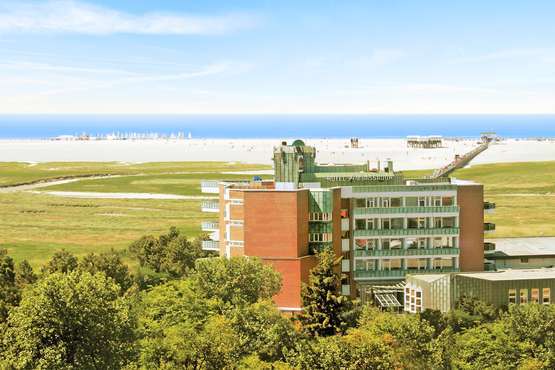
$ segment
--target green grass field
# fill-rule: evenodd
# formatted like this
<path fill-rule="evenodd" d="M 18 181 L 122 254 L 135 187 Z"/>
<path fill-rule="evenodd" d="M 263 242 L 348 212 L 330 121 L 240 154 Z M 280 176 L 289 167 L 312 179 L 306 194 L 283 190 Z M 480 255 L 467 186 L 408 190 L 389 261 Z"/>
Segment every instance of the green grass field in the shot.
<path fill-rule="evenodd" d="M 484 184 L 485 194 L 485 200 L 496 203 L 496 209 L 493 214 L 486 216 L 486 220 L 496 224 L 496 232 L 487 235 L 487 238 L 537 236 L 555 236 L 555 160 L 546 162 L 532 162 L 477 165 L 469 168 L 455 171 L 452 176 L 462 179 L 472 180 Z"/>
<path fill-rule="evenodd" d="M 152 163 L 133 165 L 114 163 L 45 163 L 34 166 L 18 163 L 0 163 L 0 185 L 24 183 L 62 177 L 97 174 L 127 174 L 128 176 L 99 179 L 85 179 L 77 182 L 41 188 L 39 193 L 31 192 L 0 193 L 0 247 L 7 248 L 12 256 L 17 260 L 27 259 L 35 266 L 41 265 L 57 250 L 64 248 L 78 255 L 112 249 L 124 249 L 134 240 L 145 234 L 159 234 L 166 231 L 170 226 L 176 226 L 186 234 L 193 237 L 200 234 L 200 221 L 213 218 L 215 214 L 204 214 L 200 212 L 200 200 L 137 200 L 115 199 L 77 199 L 56 197 L 43 193 L 49 191 L 139 192 L 187 195 L 200 195 L 199 183 L 203 179 L 244 179 L 252 176 L 220 173 L 230 171 L 269 169 L 269 166 L 203 162 L 181 163 Z M 496 213 L 487 216 L 487 221 L 496 223 L 497 231 L 487 237 L 548 236 L 555 236 L 555 162 L 536 162 L 507 164 L 479 165 L 456 171 L 453 177 L 472 180 L 485 184 L 485 199 L 497 203 Z M 427 172 L 411 171 L 406 176 L 421 175 Z"/>
<path fill-rule="evenodd" d="M 161 174 L 168 173 L 191 172 L 216 172 L 235 171 L 258 170 L 272 168 L 268 166 L 253 164 L 242 164 L 222 162 L 158 162 L 135 164 L 130 164 L 118 162 L 54 162 L 40 163 L 35 165 L 24 163 L 0 162 L 0 186 L 23 184 L 44 180 L 66 177 L 94 175 L 108 175 Z"/>
<path fill-rule="evenodd" d="M 7 248 L 11 256 L 17 261 L 27 259 L 35 266 L 40 266 L 56 251 L 63 248 L 79 256 L 91 252 L 100 252 L 113 249 L 123 250 L 134 240 L 146 234 L 159 234 L 167 231 L 170 226 L 176 226 L 188 236 L 194 237 L 200 234 L 200 221 L 214 218 L 214 214 L 200 213 L 200 200 L 185 200 L 85 199 L 55 197 L 44 192 L 51 191 L 140 192 L 188 195 L 200 195 L 200 180 L 205 179 L 249 179 L 251 175 L 225 174 L 221 172 L 269 169 L 269 166 L 212 162 L 179 162 L 173 163 L 150 163 L 135 165 L 115 163 L 46 163 L 33 166 L 20 163 L 0 163 L 0 185 L 28 183 L 55 178 L 96 174 L 128 174 L 128 176 L 98 179 L 86 179 L 67 184 L 41 188 L 34 192 L 22 192 L 0 193 L 0 248 Z"/>

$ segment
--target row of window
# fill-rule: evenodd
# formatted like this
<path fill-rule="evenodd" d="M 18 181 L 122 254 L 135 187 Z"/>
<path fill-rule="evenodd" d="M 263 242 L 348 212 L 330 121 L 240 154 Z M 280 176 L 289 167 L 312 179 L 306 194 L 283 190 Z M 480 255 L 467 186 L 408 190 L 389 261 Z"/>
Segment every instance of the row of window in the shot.
<path fill-rule="evenodd" d="M 396 249 L 403 249 L 403 241 L 407 249 L 439 248 L 451 248 L 456 246 L 456 237 L 442 236 L 444 237 L 420 238 L 395 238 L 379 239 L 375 238 L 363 239 L 355 239 L 355 247 L 359 250 L 375 250 L 379 249 L 383 250 Z"/>
<path fill-rule="evenodd" d="M 456 227 L 457 223 L 456 217 L 410 217 L 406 219 L 406 228 L 411 229 L 440 228 L 452 228 Z M 396 218 L 380 218 L 358 219 L 355 220 L 355 229 L 358 230 L 395 229 L 405 229 L 405 218 L 398 217 Z"/>
<path fill-rule="evenodd" d="M 372 208 L 381 207 L 385 208 L 396 207 L 415 207 L 438 206 L 453 206 L 455 203 L 455 198 L 452 196 L 434 196 L 430 197 L 423 196 L 419 197 L 381 197 L 359 198 L 355 199 L 355 206 L 362 208 Z"/>
<path fill-rule="evenodd" d="M 331 221 L 332 219 L 332 215 L 331 213 L 311 212 L 310 211 L 309 217 L 309 221 Z"/>
<path fill-rule="evenodd" d="M 332 240 L 332 233 L 310 233 L 309 236 L 309 242 L 331 242 Z"/>
<path fill-rule="evenodd" d="M 540 303 L 540 288 L 534 288 L 530 289 L 530 296 L 529 294 L 529 290 L 526 288 L 522 289 L 518 289 L 518 295 L 519 299 L 518 302 L 519 304 L 534 303 Z M 542 288 L 541 304 L 550 304 L 551 297 L 550 296 L 550 288 Z M 508 289 L 508 304 L 517 304 L 517 289 Z"/>

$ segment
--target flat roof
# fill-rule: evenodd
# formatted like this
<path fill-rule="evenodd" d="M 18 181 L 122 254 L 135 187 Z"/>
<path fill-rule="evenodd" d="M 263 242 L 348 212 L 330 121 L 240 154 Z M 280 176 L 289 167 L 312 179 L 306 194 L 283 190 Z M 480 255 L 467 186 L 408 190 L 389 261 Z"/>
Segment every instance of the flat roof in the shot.
<path fill-rule="evenodd" d="M 416 278 L 417 280 L 421 280 L 429 283 L 435 281 L 444 277 L 448 275 L 444 273 L 430 274 L 409 274 L 411 278 Z"/>
<path fill-rule="evenodd" d="M 455 185 L 461 186 L 470 185 L 482 185 L 472 180 L 466 180 L 454 178 L 451 178 L 451 183 Z"/>
<path fill-rule="evenodd" d="M 555 268 L 542 268 L 540 269 L 513 269 L 491 272 L 462 273 L 457 273 L 457 275 L 491 281 L 523 280 L 553 279 L 555 279 Z"/>
<path fill-rule="evenodd" d="M 555 257 L 555 237 L 533 237 L 529 238 L 515 238 L 491 239 L 486 241 L 495 243 L 495 252 L 485 254 L 487 258 L 521 257 L 534 256 L 551 256 Z"/>

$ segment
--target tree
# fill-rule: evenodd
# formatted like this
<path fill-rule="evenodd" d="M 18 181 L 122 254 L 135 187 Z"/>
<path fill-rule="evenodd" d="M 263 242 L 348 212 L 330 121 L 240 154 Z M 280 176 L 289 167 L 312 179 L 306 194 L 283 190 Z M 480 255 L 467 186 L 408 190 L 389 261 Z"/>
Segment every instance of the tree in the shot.
<path fill-rule="evenodd" d="M 216 299 L 225 304 L 237 305 L 244 304 L 251 304 L 261 299 L 269 299 L 273 296 L 278 293 L 281 287 L 281 275 L 270 266 L 263 264 L 260 259 L 252 257 L 233 257 L 229 259 L 220 257 L 215 258 L 198 259 L 195 264 L 195 270 L 191 277 L 194 289 L 197 293 L 208 299 Z"/>
<path fill-rule="evenodd" d="M 93 275 L 86 272 L 74 271 L 66 274 L 60 273 L 51 273 L 24 292 L 20 306 L 10 312 L 4 343 L 4 356 L 7 363 L 16 368 L 52 368 L 111 369 L 120 368 L 126 364 L 132 354 L 135 322 L 128 303 L 119 294 L 120 288 L 112 280 L 101 273 Z"/>
<path fill-rule="evenodd" d="M 78 261 L 76 257 L 72 254 L 63 249 L 60 251 L 55 252 L 53 256 L 45 266 L 43 266 L 41 271 L 45 274 L 59 272 L 64 273 L 68 273 L 76 269 L 78 265 Z"/>
<path fill-rule="evenodd" d="M 132 254 L 138 258 L 141 266 L 151 269 L 156 273 L 164 273 L 169 274 L 173 278 L 185 276 L 194 268 L 195 261 L 199 258 L 210 256 L 211 254 L 202 250 L 201 236 L 193 241 L 180 233 L 175 227 L 171 227 L 168 233 L 160 235 L 157 239 L 153 236 L 145 236 L 134 242 L 130 245 L 129 249 Z"/>
<path fill-rule="evenodd" d="M 291 321 L 282 315 L 271 301 L 260 301 L 250 305 L 237 307 L 226 314 L 230 321 L 233 328 L 237 334 L 239 342 L 239 347 L 243 355 L 256 354 L 260 360 L 271 362 L 284 360 L 284 351 L 294 348 L 295 341 L 299 338 Z"/>
<path fill-rule="evenodd" d="M 16 285 L 16 274 L 13 259 L 7 254 L 7 250 L 3 249 L 0 249 L 0 324 L 7 318 L 10 309 L 18 305 L 20 298 L 20 292 Z"/>
<path fill-rule="evenodd" d="M 112 278 L 121 288 L 122 292 L 124 292 L 132 286 L 133 280 L 129 272 L 129 268 L 121 260 L 119 254 L 112 250 L 112 251 L 106 253 L 102 253 L 98 255 L 91 253 L 82 258 L 77 267 L 82 271 L 86 271 L 92 274 L 103 272 L 108 277 Z"/>
<path fill-rule="evenodd" d="M 37 281 L 37 277 L 34 272 L 32 267 L 26 259 L 17 264 L 16 271 L 16 282 L 19 287 L 22 287 L 31 284 L 35 283 Z"/>
<path fill-rule="evenodd" d="M 395 369 L 392 349 L 384 342 L 383 338 L 371 335 L 367 332 L 353 328 L 348 334 L 323 337 L 317 337 L 306 340 L 298 341 L 294 351 L 288 351 L 286 355 L 287 362 L 292 368 L 299 369 L 316 369 L 320 370 L 335 369 L 347 369 L 351 370 L 366 369 Z"/>
<path fill-rule="evenodd" d="M 159 242 L 155 237 L 151 236 L 143 236 L 138 240 L 132 243 L 129 247 L 129 251 L 138 259 L 141 266 L 146 266 L 152 269 L 156 272 L 160 272 L 161 268 L 161 263 L 163 256 L 163 248 Z"/>
<path fill-rule="evenodd" d="M 371 336 L 385 338 L 385 342 L 393 349 L 393 357 L 398 368 L 429 368 L 433 365 L 430 361 L 433 351 L 432 342 L 435 331 L 433 327 L 416 315 L 400 314 L 379 311 L 378 309 L 367 307 L 363 312 L 359 321 L 359 330 L 365 331 Z"/>
<path fill-rule="evenodd" d="M 344 332 L 347 328 L 349 323 L 346 317 L 352 309 L 352 303 L 348 298 L 339 294 L 340 279 L 338 275 L 334 270 L 334 264 L 335 254 L 330 250 L 324 250 L 318 254 L 319 262 L 317 266 L 311 270 L 308 285 L 303 286 L 302 295 L 303 311 L 300 317 L 304 332 L 314 336 L 326 336 Z"/>

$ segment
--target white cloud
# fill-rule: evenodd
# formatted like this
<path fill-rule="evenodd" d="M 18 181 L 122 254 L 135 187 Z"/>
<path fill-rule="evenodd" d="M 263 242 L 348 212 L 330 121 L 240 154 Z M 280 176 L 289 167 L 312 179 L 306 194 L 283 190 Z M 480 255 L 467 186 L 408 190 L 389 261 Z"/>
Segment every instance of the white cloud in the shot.
<path fill-rule="evenodd" d="M 168 34 L 172 35 L 219 34 L 253 26 L 257 23 L 255 17 L 245 14 L 228 14 L 213 16 L 194 15 L 178 13 L 147 13 L 138 15 L 119 11 L 113 9 L 70 0 L 58 0 L 38 3 L 25 1 L 11 2 L 0 6 L 0 32 L 25 32 L 36 33 L 43 32 L 66 33 L 76 33 L 96 35 L 106 35 L 119 33 L 134 34 Z"/>

